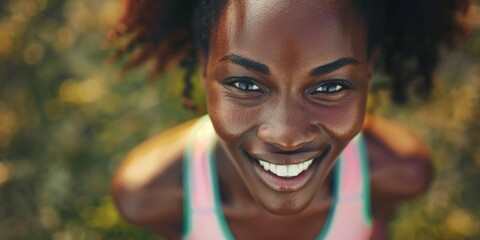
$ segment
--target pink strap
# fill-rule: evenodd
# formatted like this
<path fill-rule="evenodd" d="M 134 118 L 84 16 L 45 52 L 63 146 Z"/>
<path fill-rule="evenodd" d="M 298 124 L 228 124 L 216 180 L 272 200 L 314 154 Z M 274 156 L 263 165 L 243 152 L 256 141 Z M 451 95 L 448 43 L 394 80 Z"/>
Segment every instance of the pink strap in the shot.
<path fill-rule="evenodd" d="M 371 232 L 371 223 L 370 216 L 366 216 L 368 209 L 364 209 L 371 206 L 368 201 L 369 196 L 365 196 L 367 190 L 365 184 L 370 184 L 366 180 L 370 176 L 364 176 L 364 167 L 361 161 L 368 161 L 362 158 L 362 152 L 360 144 L 361 138 L 361 134 L 359 134 L 349 143 L 342 153 L 339 163 L 339 168 L 335 178 L 338 183 L 338 192 L 335 198 L 333 213 L 333 218 L 331 219 L 330 228 L 324 239 L 369 239 Z"/>
<path fill-rule="evenodd" d="M 211 145 L 211 141 L 213 137 L 206 128 L 211 127 L 205 123 L 197 133 L 195 139 L 192 151 L 192 173 L 193 187 L 192 191 L 193 195 L 193 205 L 194 209 L 214 209 L 214 200 L 212 194 L 208 194 L 213 192 L 212 186 L 211 171 L 209 167 L 208 158 L 208 151 Z"/>
<path fill-rule="evenodd" d="M 185 236 L 185 239 L 225 239 L 219 220 L 216 214 L 215 201 L 213 193 L 213 185 L 211 168 L 209 166 L 209 153 L 215 142 L 215 132 L 210 121 L 206 121 L 197 127 L 198 129 L 193 138 L 193 144 L 191 150 L 191 194 L 191 208 L 192 212 L 190 213 L 191 219 L 191 228 L 190 235 Z"/>
<path fill-rule="evenodd" d="M 347 146 L 344 150 L 341 155 L 341 160 L 339 163 L 341 168 L 339 172 L 341 176 L 339 179 L 339 185 L 340 189 L 339 196 L 342 199 L 347 199 L 350 197 L 360 194 L 364 192 L 363 184 L 362 167 L 361 150 L 360 152 L 359 141 L 360 135 L 357 135 Z"/>

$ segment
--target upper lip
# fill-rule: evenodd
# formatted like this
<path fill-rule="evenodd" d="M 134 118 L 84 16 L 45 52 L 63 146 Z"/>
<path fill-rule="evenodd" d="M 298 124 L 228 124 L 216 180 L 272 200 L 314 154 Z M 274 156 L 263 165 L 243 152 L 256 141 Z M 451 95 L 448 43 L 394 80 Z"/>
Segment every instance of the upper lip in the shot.
<path fill-rule="evenodd" d="M 327 149 L 323 149 L 322 151 L 316 151 L 300 152 L 288 154 L 283 153 L 255 152 L 248 152 L 248 155 L 258 160 L 261 160 L 278 165 L 283 165 L 296 164 L 304 162 L 304 161 L 317 158 L 321 156 L 325 153 Z"/>

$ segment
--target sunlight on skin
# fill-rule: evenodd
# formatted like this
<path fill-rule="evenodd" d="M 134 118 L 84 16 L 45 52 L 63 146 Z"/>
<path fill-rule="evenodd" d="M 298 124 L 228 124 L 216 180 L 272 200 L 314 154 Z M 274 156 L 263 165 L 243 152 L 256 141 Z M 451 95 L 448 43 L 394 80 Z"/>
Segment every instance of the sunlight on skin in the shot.
<path fill-rule="evenodd" d="M 390 120 L 370 115 L 366 115 L 364 126 L 364 131 L 368 131 L 373 133 L 380 138 L 379 140 L 381 141 L 399 156 L 407 158 L 413 154 L 420 154 L 424 156 L 429 156 L 427 149 L 423 148 L 423 144 L 421 140 L 417 138 L 411 138 L 414 136 L 408 128 L 400 126 L 400 125 Z"/>
<path fill-rule="evenodd" d="M 167 131 L 155 137 L 135 148 L 126 158 L 126 162 L 120 167 L 126 171 L 121 176 L 119 180 L 127 190 L 134 190 L 146 184 L 159 173 L 164 172 L 171 163 L 170 161 L 158 161 L 158 157 L 160 156 L 164 159 L 170 159 L 174 160 L 181 156 L 185 147 L 185 141 L 188 136 L 188 132 L 197 119 L 195 119 Z M 143 159 L 140 161 L 135 161 L 135 159 Z"/>

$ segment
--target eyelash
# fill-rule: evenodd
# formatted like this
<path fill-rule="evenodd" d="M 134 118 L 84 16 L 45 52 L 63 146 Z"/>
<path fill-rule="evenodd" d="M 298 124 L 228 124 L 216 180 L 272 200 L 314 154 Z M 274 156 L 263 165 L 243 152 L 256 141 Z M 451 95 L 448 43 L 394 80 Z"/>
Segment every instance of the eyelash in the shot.
<path fill-rule="evenodd" d="M 342 91 L 347 90 L 352 88 L 351 84 L 348 82 L 344 80 L 331 80 L 324 82 L 316 87 L 315 87 L 313 92 L 311 93 L 314 94 L 325 94 L 332 95 L 340 93 Z"/>
<path fill-rule="evenodd" d="M 254 81 L 250 79 L 246 78 L 230 78 L 225 81 L 226 84 L 235 88 L 235 89 L 244 93 L 253 92 L 264 92 L 264 91 L 261 86 Z"/>
<path fill-rule="evenodd" d="M 333 95 L 338 94 L 341 92 L 352 88 L 352 84 L 347 81 L 338 79 L 331 80 L 325 81 L 315 87 L 311 94 Z M 250 93 L 257 92 L 261 93 L 265 92 L 262 87 L 253 80 L 248 78 L 243 78 L 230 78 L 225 81 L 226 84 L 230 86 L 243 93 Z"/>

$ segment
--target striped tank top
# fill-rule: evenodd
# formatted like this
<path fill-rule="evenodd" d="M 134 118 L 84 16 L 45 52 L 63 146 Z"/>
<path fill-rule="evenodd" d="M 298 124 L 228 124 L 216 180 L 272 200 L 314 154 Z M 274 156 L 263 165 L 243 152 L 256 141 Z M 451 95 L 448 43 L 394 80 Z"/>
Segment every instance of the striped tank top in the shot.
<path fill-rule="evenodd" d="M 229 228 L 226 220 L 223 214 L 213 154 L 217 136 L 208 116 L 203 116 L 193 128 L 185 154 L 184 163 L 184 220 L 183 239 L 200 240 L 225 240 L 235 239 Z M 370 206 L 369 174 L 366 147 L 360 133 L 350 142 L 339 157 L 334 168 L 334 182 L 333 203 L 324 226 L 319 232 L 317 240 L 364 240 L 369 239 L 372 229 Z"/>

